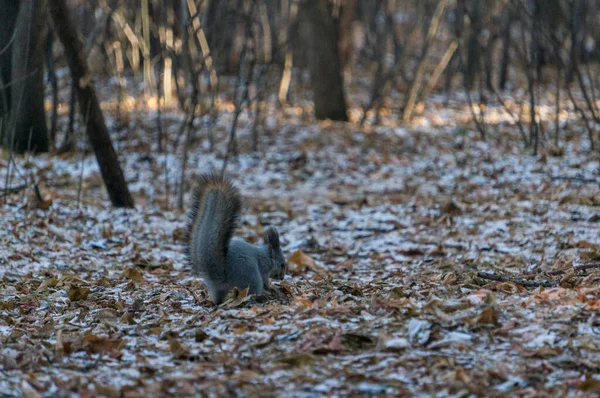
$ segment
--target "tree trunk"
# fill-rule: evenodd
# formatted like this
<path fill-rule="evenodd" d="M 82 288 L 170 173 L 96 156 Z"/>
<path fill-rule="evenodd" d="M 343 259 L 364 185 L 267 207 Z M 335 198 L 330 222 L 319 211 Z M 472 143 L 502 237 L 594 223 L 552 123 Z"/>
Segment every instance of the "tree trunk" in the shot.
<path fill-rule="evenodd" d="M 64 0 L 50 0 L 49 5 L 49 10 L 55 26 L 57 35 L 64 47 L 66 58 L 74 80 L 77 84 L 77 94 L 82 118 L 85 122 L 87 134 L 95 153 L 105 185 L 112 203 L 116 207 L 134 207 L 134 203 L 129 191 L 115 151 L 111 141 L 97 97 L 92 83 L 84 53 L 82 44 L 69 18 L 68 10 Z"/>
<path fill-rule="evenodd" d="M 339 23 L 337 18 L 333 16 L 333 6 L 329 0 L 309 0 L 300 5 L 310 26 L 310 41 L 305 43 L 310 49 L 310 59 L 309 64 L 315 111 L 316 119 L 326 119 L 348 121 L 346 109 L 345 97 L 339 49 Z"/>
<path fill-rule="evenodd" d="M 7 83 L 11 81 L 11 64 L 12 44 L 14 40 L 14 28 L 18 13 L 18 2 L 14 0 L 0 0 L 0 26 L 0 118 L 4 117 L 10 108 L 10 87 L 5 87 Z"/>
<path fill-rule="evenodd" d="M 46 35 L 45 6 L 46 0 L 30 0 L 21 2 L 14 29 L 14 39 L 11 54 L 10 79 L 9 85 L 10 97 L 10 116 L 8 130 L 3 138 L 3 146 L 21 154 L 26 151 L 43 152 L 49 151 L 49 140 L 44 107 L 44 44 Z"/>
<path fill-rule="evenodd" d="M 481 24 L 482 20 L 480 0 L 471 0 L 470 5 L 470 24 L 469 35 L 467 41 L 467 60 L 465 73 L 464 77 L 465 87 L 470 90 L 472 89 L 477 78 L 480 72 L 480 65 L 482 53 L 479 41 L 479 36 L 481 33 Z"/>
<path fill-rule="evenodd" d="M 498 83 L 500 90 L 505 90 L 508 77 L 508 73 L 510 58 L 511 32 L 512 20 L 512 13 L 511 6 L 509 5 L 503 9 L 502 24 L 501 36 L 502 46 L 502 52 L 499 76 L 499 83 Z"/>
<path fill-rule="evenodd" d="M 209 46 L 211 55 L 214 61 L 214 67 L 219 74 L 225 74 L 232 75 L 237 72 L 238 65 L 231 61 L 232 53 L 234 49 L 234 40 L 237 29 L 237 11 L 231 0 L 209 0 L 207 7 L 206 21 L 205 24 L 206 28 L 205 33 Z"/>

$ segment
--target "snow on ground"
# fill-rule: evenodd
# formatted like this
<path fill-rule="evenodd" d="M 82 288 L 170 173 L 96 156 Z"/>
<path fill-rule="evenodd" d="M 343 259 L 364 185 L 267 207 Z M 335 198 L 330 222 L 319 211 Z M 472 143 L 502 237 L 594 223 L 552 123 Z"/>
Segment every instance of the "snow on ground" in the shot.
<path fill-rule="evenodd" d="M 497 134 L 483 142 L 477 133 L 452 124 L 407 128 L 376 127 L 366 130 L 338 123 L 305 124 L 289 116 L 280 118 L 277 130 L 264 132 L 258 154 L 248 152 L 250 133 L 243 119 L 239 133 L 241 153 L 231 161 L 228 170 L 246 199 L 239 235 L 254 242 L 267 224 L 279 227 L 287 256 L 299 250 L 314 260 L 291 265 L 288 277 L 275 285 L 276 294 L 263 305 L 241 298 L 218 308 L 211 307 L 201 282 L 189 272 L 183 250 L 187 214 L 177 208 L 182 151 L 157 154 L 154 142 L 154 116 L 141 114 L 126 132 L 112 130 L 137 207 L 133 210 L 110 209 L 93 155 L 47 156 L 16 160 L 20 174 L 13 175 L 11 187 L 22 183 L 22 175 L 36 180 L 46 201 L 38 204 L 28 189 L 5 197 L 0 215 L 0 396 L 152 396 L 187 395 L 336 396 L 405 395 L 468 396 L 472 395 L 581 396 L 600 391 L 600 253 L 600 168 L 598 155 L 588 154 L 584 140 L 567 141 L 563 157 L 525 155 L 507 135 Z M 205 129 L 198 126 L 184 178 L 184 208 L 188 208 L 195 175 L 221 166 L 231 115 L 223 112 L 214 129 L 218 144 L 215 152 L 209 152 Z M 169 134 L 175 134 L 182 117 L 165 111 Z M 553 283 L 553 287 L 525 287 L 510 280 Z M 503 281 L 483 279 L 478 271 L 503 276 Z M 435 119 L 455 117 L 447 109 Z M 1 170 L 4 178 L 9 163 L 4 157 Z"/>

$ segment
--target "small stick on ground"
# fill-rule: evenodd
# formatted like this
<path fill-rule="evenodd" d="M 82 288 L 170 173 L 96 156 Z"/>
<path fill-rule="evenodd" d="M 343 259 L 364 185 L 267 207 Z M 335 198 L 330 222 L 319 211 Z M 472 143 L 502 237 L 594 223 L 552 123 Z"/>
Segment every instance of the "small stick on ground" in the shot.
<path fill-rule="evenodd" d="M 559 281 L 536 281 L 513 278 L 485 272 L 478 272 L 476 276 L 486 279 L 503 282 L 512 282 L 521 285 L 525 287 L 537 287 L 541 286 L 544 287 L 553 287 L 557 285 Z"/>
<path fill-rule="evenodd" d="M 2 197 L 17 193 L 25 189 L 29 188 L 30 185 L 28 184 L 23 184 L 13 187 L 9 187 L 4 189 L 4 193 L 3 191 L 0 195 L 0 197 Z"/>
<path fill-rule="evenodd" d="M 600 270 L 600 262 L 594 262 L 585 264 L 578 265 L 573 267 L 574 270 L 586 270 L 590 269 L 599 268 Z"/>

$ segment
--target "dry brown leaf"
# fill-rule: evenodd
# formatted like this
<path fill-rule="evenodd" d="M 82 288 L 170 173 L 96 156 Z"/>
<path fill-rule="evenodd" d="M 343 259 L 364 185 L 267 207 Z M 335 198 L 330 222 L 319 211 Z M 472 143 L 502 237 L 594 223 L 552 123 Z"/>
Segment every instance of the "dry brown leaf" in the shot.
<path fill-rule="evenodd" d="M 53 202 L 52 199 L 44 199 L 40 201 L 36 201 L 36 208 L 42 210 L 48 210 L 51 206 Z"/>
<path fill-rule="evenodd" d="M 46 288 L 51 287 L 56 287 L 58 284 L 59 280 L 55 278 L 51 278 L 49 279 L 45 279 L 40 285 L 37 290 L 39 292 L 41 292 L 45 290 Z"/>
<path fill-rule="evenodd" d="M 121 349 L 124 343 L 121 339 L 111 339 L 104 337 L 98 336 L 91 333 L 87 333 L 80 341 L 81 345 L 80 350 L 86 351 L 93 354 L 102 353 L 107 353 L 114 357 L 119 357 Z"/>
<path fill-rule="evenodd" d="M 425 254 L 426 253 L 422 250 L 417 248 L 411 248 L 413 249 L 402 250 L 398 250 L 398 253 L 402 255 L 409 256 L 421 256 Z"/>
<path fill-rule="evenodd" d="M 240 327 L 234 330 L 233 333 L 235 335 L 243 334 L 246 330 L 246 328 L 247 327 L 243 326 L 241 327 Z"/>
<path fill-rule="evenodd" d="M 351 258 L 341 263 L 336 264 L 334 267 L 335 271 L 340 272 L 349 272 L 353 270 L 353 259 Z"/>
<path fill-rule="evenodd" d="M 581 252 L 580 255 L 581 260 L 585 262 L 595 262 L 600 261 L 600 250 L 596 249 L 591 251 L 585 252 Z"/>
<path fill-rule="evenodd" d="M 335 352 L 339 352 L 346 351 L 347 349 L 342 341 L 340 337 L 340 335 L 336 334 L 327 346 L 328 349 Z"/>
<path fill-rule="evenodd" d="M 184 241 L 187 235 L 187 228 L 180 227 L 173 230 L 172 237 L 174 241 L 175 242 L 180 242 Z"/>
<path fill-rule="evenodd" d="M 581 391 L 588 391 L 593 392 L 600 393 L 600 380 L 599 380 L 592 378 L 588 377 L 583 381 L 577 385 L 577 389 Z"/>
<path fill-rule="evenodd" d="M 249 300 L 250 298 L 248 294 L 249 292 L 249 287 L 246 288 L 240 291 L 238 288 L 234 288 L 228 295 L 226 301 L 222 304 L 229 308 L 234 308 Z"/>
<path fill-rule="evenodd" d="M 167 337 L 170 351 L 174 358 L 179 359 L 185 359 L 189 358 L 190 354 L 190 350 L 184 345 L 178 341 L 175 337 L 168 335 Z"/>
<path fill-rule="evenodd" d="M 74 302 L 75 301 L 86 300 L 90 292 L 90 289 L 86 287 L 82 287 L 75 285 L 71 285 L 68 290 L 67 295 L 70 301 Z"/>
<path fill-rule="evenodd" d="M 207 333 L 203 330 L 199 328 L 195 330 L 195 342 L 199 343 L 204 341 L 205 340 L 209 337 Z"/>
<path fill-rule="evenodd" d="M 296 250 L 288 259 L 288 270 L 292 274 L 298 274 L 308 269 L 318 272 L 324 272 L 323 268 L 318 266 L 313 258 L 308 255 L 301 250 Z"/>
<path fill-rule="evenodd" d="M 590 249 L 595 251 L 600 250 L 600 245 L 595 244 L 591 242 L 583 240 L 582 240 L 575 242 L 575 246 L 576 248 L 585 249 Z"/>
<path fill-rule="evenodd" d="M 496 325 L 498 322 L 496 311 L 493 307 L 489 307 L 473 318 L 471 324 L 474 325 Z"/>
<path fill-rule="evenodd" d="M 126 278 L 136 282 L 140 282 L 144 281 L 144 278 L 141 273 L 137 268 L 133 268 L 132 267 L 128 268 L 124 271 L 124 275 Z"/>
<path fill-rule="evenodd" d="M 301 367 L 313 364 L 317 361 L 317 357 L 313 355 L 307 354 L 299 354 L 295 355 L 290 355 L 279 359 L 278 361 L 285 363 L 293 367 Z"/>
<path fill-rule="evenodd" d="M 459 215 L 462 213 L 462 209 L 452 200 L 450 200 L 441 205 L 440 210 L 442 214 L 451 215 Z"/>
<path fill-rule="evenodd" d="M 55 350 L 56 354 L 61 358 L 64 353 L 64 345 L 62 339 L 62 331 L 60 328 L 56 333 L 56 337 Z"/>
<path fill-rule="evenodd" d="M 95 381 L 94 385 L 96 393 L 102 396 L 107 397 L 119 397 L 122 395 L 121 394 L 118 389 L 114 387 L 107 384 L 104 384 L 96 382 Z"/>
<path fill-rule="evenodd" d="M 132 315 L 127 310 L 120 319 L 120 323 L 123 324 L 133 325 L 136 324 L 136 323 Z"/>
<path fill-rule="evenodd" d="M 304 310 L 310 308 L 312 308 L 313 304 L 309 299 L 302 297 L 296 297 L 292 303 L 291 302 L 291 306 L 296 308 L 300 310 Z"/>
<path fill-rule="evenodd" d="M 74 242 L 73 241 L 74 246 L 80 246 L 83 240 L 82 234 L 79 231 L 75 233 Z"/>
<path fill-rule="evenodd" d="M 111 224 L 106 224 L 102 226 L 101 233 L 102 238 L 107 239 L 109 239 L 113 234 L 113 228 Z"/>

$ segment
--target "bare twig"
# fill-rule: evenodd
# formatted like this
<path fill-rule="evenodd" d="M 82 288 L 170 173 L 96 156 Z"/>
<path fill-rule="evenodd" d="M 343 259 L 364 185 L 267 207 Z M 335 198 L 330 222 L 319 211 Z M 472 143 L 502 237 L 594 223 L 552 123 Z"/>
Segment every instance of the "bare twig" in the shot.
<path fill-rule="evenodd" d="M 231 153 L 235 151 L 237 126 L 239 117 L 243 110 L 244 104 L 249 104 L 249 86 L 253 78 L 256 61 L 255 44 L 255 39 L 252 32 L 252 22 L 254 14 L 254 7 L 251 8 L 247 17 L 246 28 L 246 39 L 243 46 L 240 58 L 240 63 L 236 86 L 234 118 L 232 123 L 227 151 L 222 165 L 221 174 L 225 173 Z M 251 47 L 249 42 L 253 42 Z"/>
<path fill-rule="evenodd" d="M 591 269 L 600 268 L 600 262 L 593 262 L 591 263 L 584 264 L 578 265 L 573 267 L 574 270 L 586 270 Z"/>
<path fill-rule="evenodd" d="M 418 65 L 409 93 L 408 99 L 402 115 L 402 120 L 405 122 L 409 121 L 413 110 L 417 100 L 418 94 L 420 90 L 425 71 L 428 64 L 428 52 L 432 42 L 438 32 L 443 13 L 447 3 L 447 0 L 441 0 L 438 4 L 430 23 L 426 38 L 426 41 L 424 47 L 423 55 Z"/>
<path fill-rule="evenodd" d="M 551 176 L 552 181 L 553 180 L 561 180 L 577 182 L 582 183 L 600 184 L 600 180 L 592 178 L 583 178 L 585 177 L 578 175 L 580 176 Z"/>
<path fill-rule="evenodd" d="M 435 69 L 423 93 L 423 98 L 427 98 L 436 85 L 439 78 L 442 74 L 448 65 L 458 46 L 458 42 L 455 40 L 453 40 L 448 47 L 441 60 L 437 67 Z"/>
<path fill-rule="evenodd" d="M 557 285 L 559 281 L 536 281 L 519 279 L 510 277 L 506 277 L 495 274 L 484 272 L 478 272 L 477 275 L 478 277 L 491 280 L 503 282 L 510 282 L 521 285 L 525 287 L 540 287 L 538 286 L 547 287 L 552 287 Z"/>
<path fill-rule="evenodd" d="M 80 167 L 80 172 L 78 185 L 77 198 L 77 208 L 79 208 L 81 201 L 82 190 L 83 184 L 84 164 L 85 154 L 85 145 L 80 148 L 81 152 Z M 86 112 L 86 117 L 84 123 L 86 125 L 87 125 L 89 114 L 90 107 L 88 105 L 88 108 Z M 84 140 L 80 140 L 81 143 Z"/>
<path fill-rule="evenodd" d="M 30 187 L 30 184 L 23 184 L 13 187 L 5 187 L 3 192 L 0 195 L 0 197 L 3 197 L 11 195 L 19 192 Z"/>
<path fill-rule="evenodd" d="M 50 29 L 46 38 L 46 51 L 47 75 L 51 86 L 52 98 L 52 111 L 50 119 L 50 136 L 52 141 L 51 145 L 56 148 L 56 133 L 57 127 L 58 105 L 58 85 L 56 72 L 56 68 L 52 52 L 54 39 L 54 32 Z"/>

